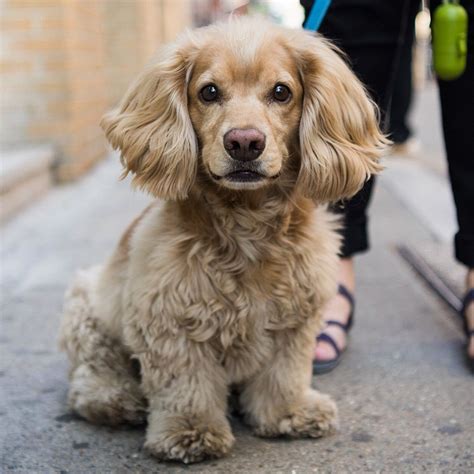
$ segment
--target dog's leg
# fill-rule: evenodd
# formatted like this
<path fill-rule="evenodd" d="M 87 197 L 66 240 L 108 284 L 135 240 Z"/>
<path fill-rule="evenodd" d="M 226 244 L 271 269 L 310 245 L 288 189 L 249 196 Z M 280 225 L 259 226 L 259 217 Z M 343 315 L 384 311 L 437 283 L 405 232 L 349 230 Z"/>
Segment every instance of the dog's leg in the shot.
<path fill-rule="evenodd" d="M 68 403 L 72 409 L 89 421 L 95 423 L 114 425 L 125 423 L 139 424 L 144 422 L 146 407 L 144 398 L 139 385 L 139 379 L 129 355 L 120 342 L 108 336 L 101 322 L 94 314 L 91 298 L 94 282 L 92 273 L 82 272 L 78 277 L 66 295 L 65 308 L 61 329 L 60 344 L 67 353 L 71 363 Z"/>
<path fill-rule="evenodd" d="M 241 396 L 241 403 L 248 422 L 253 426 L 257 435 L 267 437 L 274 437 L 284 435 L 292 437 L 320 437 L 332 431 L 337 426 L 337 409 L 335 404 L 328 396 L 311 389 L 311 352 L 313 345 L 314 333 L 307 328 L 282 331 L 275 338 L 275 352 L 271 360 L 253 379 L 246 384 Z"/>
<path fill-rule="evenodd" d="M 192 343 L 183 338 L 169 337 L 158 342 L 146 353 L 140 356 L 142 371 L 142 387 L 149 400 L 150 412 L 145 446 L 151 454 L 162 460 L 178 460 L 187 463 L 196 462 L 204 459 L 221 457 L 229 452 L 234 440 L 226 415 L 228 386 L 225 372 L 205 343 Z"/>

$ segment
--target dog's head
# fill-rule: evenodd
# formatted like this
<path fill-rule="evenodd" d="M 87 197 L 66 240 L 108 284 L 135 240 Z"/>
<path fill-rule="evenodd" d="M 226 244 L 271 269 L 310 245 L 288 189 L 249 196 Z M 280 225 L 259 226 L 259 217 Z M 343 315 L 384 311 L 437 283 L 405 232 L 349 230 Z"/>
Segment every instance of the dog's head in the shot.
<path fill-rule="evenodd" d="M 134 174 L 134 183 L 155 195 L 167 199 L 185 199 L 195 182 L 198 170 L 217 186 L 232 190 L 250 190 L 289 182 L 304 195 L 319 201 L 332 201 L 354 195 L 369 175 L 379 171 L 378 159 L 385 140 L 378 127 L 375 107 L 359 82 L 332 45 L 320 37 L 301 31 L 289 30 L 255 19 L 241 18 L 188 33 L 162 51 L 160 57 L 131 85 L 118 110 L 105 115 L 102 125 L 112 146 L 121 150 L 122 161 L 126 171 Z"/>

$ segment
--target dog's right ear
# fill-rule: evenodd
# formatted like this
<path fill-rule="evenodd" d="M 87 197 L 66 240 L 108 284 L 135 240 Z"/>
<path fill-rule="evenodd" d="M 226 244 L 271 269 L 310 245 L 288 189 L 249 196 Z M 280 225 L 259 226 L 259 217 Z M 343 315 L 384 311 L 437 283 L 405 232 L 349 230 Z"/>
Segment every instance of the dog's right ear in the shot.
<path fill-rule="evenodd" d="M 196 176 L 198 151 L 196 138 L 188 112 L 187 101 L 187 84 L 192 65 L 193 45 L 191 39 L 185 36 L 176 43 L 163 49 L 158 57 L 137 79 L 128 90 L 117 109 L 105 115 L 100 124 L 113 148 L 121 150 L 121 160 L 125 169 L 124 176 L 130 172 L 134 175 L 132 183 L 158 197 L 165 199 L 182 199 L 186 198 Z"/>

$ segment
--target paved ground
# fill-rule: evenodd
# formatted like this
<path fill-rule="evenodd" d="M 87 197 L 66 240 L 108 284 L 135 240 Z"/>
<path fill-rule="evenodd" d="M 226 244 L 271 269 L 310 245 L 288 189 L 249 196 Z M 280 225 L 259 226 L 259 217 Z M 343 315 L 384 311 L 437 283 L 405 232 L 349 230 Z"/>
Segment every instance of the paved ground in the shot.
<path fill-rule="evenodd" d="M 219 472 L 248 473 L 371 472 L 474 472 L 474 379 L 465 369 L 461 350 L 463 339 L 458 321 L 412 272 L 395 250 L 397 245 L 443 244 L 392 184 L 400 176 L 389 171 L 376 192 L 373 208 L 373 250 L 358 260 L 359 283 L 356 322 L 345 358 L 336 372 L 314 379 L 315 387 L 333 395 L 339 405 L 342 424 L 338 433 L 324 440 L 272 441 L 254 438 L 238 420 L 233 421 L 237 442 L 231 455 L 226 459 L 185 467 L 178 464 L 160 464 L 141 451 L 144 429 L 110 429 L 91 426 L 68 412 L 66 405 L 67 367 L 65 356 L 57 351 L 56 343 L 63 291 L 75 269 L 104 260 L 128 222 L 148 201 L 146 197 L 131 192 L 126 183 L 117 182 L 118 166 L 111 158 L 81 182 L 54 191 L 3 229 L 1 247 L 0 405 L 0 472 L 69 473 Z"/>

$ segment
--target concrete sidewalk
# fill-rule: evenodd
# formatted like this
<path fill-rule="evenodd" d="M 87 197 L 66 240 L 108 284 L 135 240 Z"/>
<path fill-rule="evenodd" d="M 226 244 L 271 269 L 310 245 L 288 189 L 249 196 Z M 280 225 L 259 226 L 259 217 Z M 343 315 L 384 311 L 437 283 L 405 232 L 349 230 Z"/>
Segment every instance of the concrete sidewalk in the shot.
<path fill-rule="evenodd" d="M 102 261 L 111 250 L 129 221 L 149 201 L 144 195 L 131 192 L 127 183 L 117 181 L 119 170 L 116 158 L 110 158 L 80 183 L 57 189 L 3 229 L 1 248 L 1 323 L 0 472 L 71 473 L 217 472 L 262 473 L 351 472 L 474 472 L 474 383 L 463 363 L 461 328 L 456 319 L 411 271 L 394 249 L 397 244 L 431 242 L 434 236 L 383 183 L 376 192 L 373 208 L 373 250 L 359 259 L 356 322 L 344 360 L 335 372 L 315 379 L 313 384 L 338 400 L 342 426 L 337 434 L 324 440 L 274 441 L 255 438 L 237 419 L 233 421 L 237 442 L 229 458 L 185 467 L 178 464 L 159 464 L 142 451 L 144 429 L 111 429 L 92 426 L 70 414 L 66 408 L 67 366 L 65 355 L 57 352 L 56 341 L 64 288 L 76 269 Z"/>

